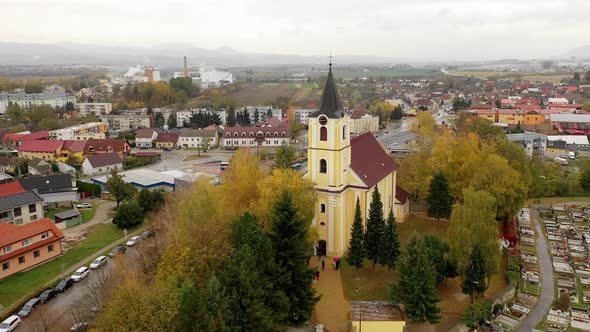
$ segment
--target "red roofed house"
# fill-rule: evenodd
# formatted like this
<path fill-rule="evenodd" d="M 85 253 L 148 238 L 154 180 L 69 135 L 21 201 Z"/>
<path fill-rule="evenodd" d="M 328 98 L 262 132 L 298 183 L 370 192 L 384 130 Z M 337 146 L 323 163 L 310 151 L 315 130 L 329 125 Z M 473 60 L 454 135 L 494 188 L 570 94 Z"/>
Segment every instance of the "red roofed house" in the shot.
<path fill-rule="evenodd" d="M 43 207 L 43 199 L 35 192 L 25 190 L 18 181 L 13 181 L 1 184 L 0 185 L 0 225 L 7 223 L 18 225 L 22 225 L 44 218 Z"/>
<path fill-rule="evenodd" d="M 61 151 L 64 141 L 60 140 L 31 140 L 29 141 L 24 141 L 22 145 L 18 149 L 18 156 L 22 158 L 26 158 L 30 159 L 37 158 L 48 161 L 54 161 L 61 156 Z"/>
<path fill-rule="evenodd" d="M 161 149 L 168 148 L 172 149 L 176 148 L 179 136 L 179 133 L 160 133 L 154 141 L 156 149 L 157 148 L 163 148 Z"/>
<path fill-rule="evenodd" d="M 352 113 L 350 120 L 350 132 L 356 134 L 375 131 L 379 130 L 379 117 L 365 110 L 357 110 Z"/>
<path fill-rule="evenodd" d="M 92 138 L 88 140 L 87 139 L 83 154 L 88 155 L 115 152 L 122 156 L 127 154 L 130 152 L 131 148 L 130 144 L 124 139 L 94 139 Z"/>
<path fill-rule="evenodd" d="M 32 133 L 28 132 L 18 133 L 9 133 L 5 134 L 2 140 L 4 146 L 11 149 L 15 149 L 21 145 L 26 141 L 39 140 L 49 140 L 49 130 L 44 130 L 42 131 Z"/>
<path fill-rule="evenodd" d="M 308 177 L 314 184 L 318 195 L 318 199 L 312 224 L 319 234 L 317 245 L 322 253 L 334 257 L 340 257 L 347 253 L 350 238 L 356 203 L 358 199 L 362 220 L 366 220 L 373 193 L 378 188 L 383 206 L 384 219 L 392 210 L 398 222 L 403 222 L 407 215 L 408 200 L 403 201 L 404 193 L 397 194 L 396 171 L 399 166 L 388 154 L 372 134 L 368 132 L 356 137 L 350 138 L 350 118 L 341 105 L 330 66 L 330 69 L 321 100 L 319 110 L 309 115 Z"/>
<path fill-rule="evenodd" d="M 30 268 L 48 261 L 54 258 L 62 255 L 62 249 L 61 240 L 64 236 L 51 219 L 46 218 L 21 226 L 17 226 L 13 224 L 0 223 L 0 280 L 16 273 Z"/>
<path fill-rule="evenodd" d="M 289 127 L 226 127 L 223 132 L 222 141 L 222 146 L 228 148 L 250 147 L 261 146 L 263 147 L 280 146 L 284 143 L 289 145 L 291 136 Z"/>

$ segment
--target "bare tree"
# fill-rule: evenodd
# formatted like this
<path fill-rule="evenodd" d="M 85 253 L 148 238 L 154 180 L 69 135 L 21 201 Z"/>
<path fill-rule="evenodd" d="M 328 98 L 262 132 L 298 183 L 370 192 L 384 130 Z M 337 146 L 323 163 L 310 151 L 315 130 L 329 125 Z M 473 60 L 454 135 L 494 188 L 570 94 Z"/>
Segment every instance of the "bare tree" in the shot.
<path fill-rule="evenodd" d="M 60 314 L 51 309 L 46 305 L 42 305 L 37 308 L 32 312 L 27 321 L 30 325 L 30 331 L 49 332 L 59 332 L 69 330 L 69 327 L 66 322 L 62 319 Z"/>

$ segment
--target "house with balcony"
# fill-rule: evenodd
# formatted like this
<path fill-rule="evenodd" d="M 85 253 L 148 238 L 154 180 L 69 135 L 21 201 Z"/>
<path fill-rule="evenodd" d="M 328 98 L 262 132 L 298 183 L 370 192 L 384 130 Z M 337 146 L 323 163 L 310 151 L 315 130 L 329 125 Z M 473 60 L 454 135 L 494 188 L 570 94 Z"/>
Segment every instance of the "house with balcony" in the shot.
<path fill-rule="evenodd" d="M 16 181 L 0 184 L 0 224 L 7 223 L 18 225 L 24 225 L 38 220 L 44 218 L 43 203 L 43 199 L 37 194 L 35 192 L 24 189 L 22 185 Z"/>

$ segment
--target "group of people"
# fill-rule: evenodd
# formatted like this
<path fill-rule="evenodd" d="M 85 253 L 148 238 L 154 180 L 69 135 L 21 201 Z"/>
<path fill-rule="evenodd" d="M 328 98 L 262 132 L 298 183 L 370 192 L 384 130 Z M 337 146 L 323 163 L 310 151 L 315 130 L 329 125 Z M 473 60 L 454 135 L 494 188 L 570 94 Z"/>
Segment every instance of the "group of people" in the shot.
<path fill-rule="evenodd" d="M 315 246 L 314 249 L 314 256 L 318 256 L 318 258 L 321 262 L 321 270 L 324 271 L 325 269 L 325 261 L 321 258 L 324 254 L 321 249 L 317 246 Z M 332 265 L 334 270 L 339 270 L 340 265 L 341 261 L 340 258 L 336 257 L 333 260 Z M 313 275 L 313 279 L 315 280 L 319 280 L 320 276 L 320 272 L 319 271 L 315 271 Z"/>

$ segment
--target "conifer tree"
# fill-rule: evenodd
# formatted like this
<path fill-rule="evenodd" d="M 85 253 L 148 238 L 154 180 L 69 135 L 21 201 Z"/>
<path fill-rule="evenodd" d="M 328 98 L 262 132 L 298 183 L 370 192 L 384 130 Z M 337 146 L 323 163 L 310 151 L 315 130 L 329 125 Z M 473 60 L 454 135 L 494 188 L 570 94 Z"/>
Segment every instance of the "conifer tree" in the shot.
<path fill-rule="evenodd" d="M 348 255 L 346 259 L 349 264 L 357 268 L 362 267 L 365 256 L 364 239 L 364 232 L 361 215 L 359 198 L 357 198 L 356 203 L 354 219 L 352 227 L 352 232 L 349 247 Z"/>
<path fill-rule="evenodd" d="M 384 229 L 383 206 L 380 193 L 379 193 L 377 185 L 372 194 L 372 200 L 370 204 L 368 215 L 365 237 L 365 248 L 368 258 L 373 261 L 373 268 L 375 268 L 379 255 L 381 245 L 382 235 Z"/>
<path fill-rule="evenodd" d="M 478 245 L 475 245 L 472 249 L 467 263 L 464 269 L 463 280 L 461 287 L 464 294 L 470 295 L 471 303 L 473 303 L 475 297 L 481 297 L 487 288 L 485 279 L 486 277 L 486 272 L 485 263 L 480 249 Z"/>
<path fill-rule="evenodd" d="M 428 216 L 436 218 L 438 220 L 441 218 L 449 219 L 452 209 L 452 198 L 449 192 L 449 187 L 448 182 L 444 174 L 440 172 L 434 173 L 434 175 L 430 185 L 427 201 L 428 206 L 427 211 Z"/>
<path fill-rule="evenodd" d="M 278 289 L 283 289 L 289 301 L 288 315 L 287 319 L 289 323 L 297 325 L 309 320 L 313 308 L 319 299 L 313 289 L 311 276 L 313 272 L 307 265 L 308 248 L 312 246 L 307 237 L 308 232 L 306 224 L 294 204 L 291 193 L 283 191 L 273 207 L 273 215 L 271 221 L 271 228 L 269 236 L 274 250 L 275 260 L 280 279 L 277 283 Z"/>
<path fill-rule="evenodd" d="M 400 242 L 398 237 L 396 223 L 394 215 L 392 209 L 391 209 L 385 226 L 381 243 L 379 259 L 379 263 L 386 267 L 390 270 L 395 267 L 396 262 L 400 253 Z"/>
<path fill-rule="evenodd" d="M 436 287 L 436 274 L 430 259 L 427 246 L 423 238 L 416 233 L 414 233 L 409 240 L 405 248 L 402 252 L 397 263 L 397 269 L 399 276 L 399 282 L 391 286 L 391 296 L 393 301 L 398 301 L 404 305 L 404 312 L 405 316 L 415 323 L 419 323 L 428 322 L 435 325 L 441 318 L 439 315 L 440 309 L 436 306 L 439 299 Z"/>

